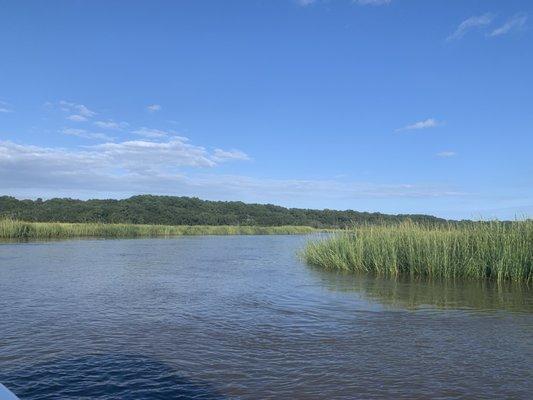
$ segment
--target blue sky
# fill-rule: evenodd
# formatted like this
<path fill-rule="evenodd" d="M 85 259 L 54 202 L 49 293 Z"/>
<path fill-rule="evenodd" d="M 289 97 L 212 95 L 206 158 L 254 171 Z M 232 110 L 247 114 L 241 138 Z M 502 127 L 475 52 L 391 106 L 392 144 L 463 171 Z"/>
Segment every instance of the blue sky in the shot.
<path fill-rule="evenodd" d="M 349 209 L 395 213 L 428 213 L 451 218 L 513 218 L 533 215 L 533 1 L 369 0 L 93 1 L 0 1 L 0 193 L 22 197 L 122 198 L 141 193 L 197 196 L 202 198 L 279 204 L 294 207 Z"/>

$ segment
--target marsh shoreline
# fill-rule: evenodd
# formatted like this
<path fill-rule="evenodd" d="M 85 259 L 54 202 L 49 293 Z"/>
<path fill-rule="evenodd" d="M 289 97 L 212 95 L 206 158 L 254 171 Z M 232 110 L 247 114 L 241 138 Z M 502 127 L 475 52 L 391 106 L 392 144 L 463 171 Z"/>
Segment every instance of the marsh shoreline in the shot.
<path fill-rule="evenodd" d="M 325 269 L 370 273 L 386 276 L 397 276 L 402 275 L 452 279 L 487 279 L 500 281 L 504 280 L 529 283 L 533 282 L 533 220 L 511 222 L 475 222 L 459 225 L 455 224 L 424 226 L 414 223 L 404 223 L 392 226 L 360 226 L 329 237 L 309 242 L 301 254 L 306 263 Z"/>
<path fill-rule="evenodd" d="M 48 239 L 79 238 L 129 238 L 187 236 L 200 235 L 282 235 L 308 234 L 322 231 L 321 230 L 305 226 L 237 226 L 225 225 L 217 226 L 195 225 L 182 225 L 178 226 L 166 225 L 122 224 L 92 223 L 37 222 L 29 222 L 14 220 L 0 220 L 0 240 L 9 240 Z"/>

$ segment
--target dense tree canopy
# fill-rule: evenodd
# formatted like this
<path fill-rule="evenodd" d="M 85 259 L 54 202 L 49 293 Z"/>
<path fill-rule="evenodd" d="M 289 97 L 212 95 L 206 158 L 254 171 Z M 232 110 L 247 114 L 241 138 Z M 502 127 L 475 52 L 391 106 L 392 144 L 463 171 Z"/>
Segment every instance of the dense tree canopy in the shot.
<path fill-rule="evenodd" d="M 28 221 L 54 222 L 95 222 L 182 225 L 253 225 L 268 226 L 295 225 L 310 226 L 319 228 L 342 227 L 363 223 L 385 223 L 398 222 L 408 219 L 418 222 L 437 223 L 446 221 L 429 215 L 392 215 L 352 211 L 321 210 L 288 208 L 267 204 L 246 204 L 242 202 L 207 201 L 196 198 L 184 197 L 141 195 L 121 200 L 89 200 L 85 201 L 66 198 L 56 198 L 44 201 L 40 199 L 34 200 L 19 200 L 13 197 L 5 196 L 0 197 L 0 216 Z"/>

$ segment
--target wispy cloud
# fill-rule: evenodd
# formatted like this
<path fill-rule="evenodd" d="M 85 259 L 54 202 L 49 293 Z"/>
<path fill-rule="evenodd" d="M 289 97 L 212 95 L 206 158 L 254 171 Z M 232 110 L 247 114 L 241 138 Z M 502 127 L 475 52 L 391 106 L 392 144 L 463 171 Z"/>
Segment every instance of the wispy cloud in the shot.
<path fill-rule="evenodd" d="M 245 153 L 239 150 L 229 150 L 215 149 L 212 158 L 217 161 L 240 160 L 250 160 L 250 157 Z"/>
<path fill-rule="evenodd" d="M 375 6 L 384 5 L 391 3 L 392 0 L 353 0 L 353 2 L 358 4 L 361 5 L 371 5 Z"/>
<path fill-rule="evenodd" d="M 117 143 L 105 143 L 94 147 L 93 152 L 103 155 L 114 163 L 132 171 L 151 169 L 158 169 L 162 171 L 176 167 L 186 166 L 195 167 L 213 167 L 218 163 L 213 157 L 205 148 L 191 144 L 186 137 L 174 137 L 169 140 L 164 142 L 157 142 L 145 140 L 136 140 Z"/>
<path fill-rule="evenodd" d="M 437 157 L 446 158 L 448 158 L 453 157 L 457 155 L 457 153 L 453 151 L 443 151 L 438 153 L 437 152 Z"/>
<path fill-rule="evenodd" d="M 161 138 L 169 136 L 172 136 L 176 134 L 174 131 L 168 131 L 156 129 L 149 128 L 145 127 L 142 127 L 138 129 L 131 132 L 134 133 L 134 134 L 148 138 Z"/>
<path fill-rule="evenodd" d="M 304 7 L 308 6 L 312 4 L 316 3 L 316 0 L 296 0 L 296 3 L 301 6 Z"/>
<path fill-rule="evenodd" d="M 460 39 L 470 30 L 486 26 L 492 23 L 494 16 L 490 13 L 486 13 L 479 16 L 473 16 L 461 22 L 454 32 L 448 36 L 447 40 L 450 41 Z"/>
<path fill-rule="evenodd" d="M 351 3 L 363 6 L 369 5 L 372 6 L 386 5 L 392 2 L 392 0 L 349 0 Z M 325 2 L 329 0 L 295 0 L 297 4 L 303 7 L 306 7 L 316 3 Z"/>
<path fill-rule="evenodd" d="M 104 129 L 117 130 L 121 130 L 126 128 L 130 125 L 126 122 L 118 122 L 110 120 L 108 121 L 95 121 L 94 124 L 100 128 Z"/>
<path fill-rule="evenodd" d="M 433 118 L 429 118 L 424 120 L 423 120 L 413 123 L 401 128 L 396 129 L 397 132 L 401 131 L 412 130 L 418 130 L 432 128 L 442 125 L 443 123 Z"/>
<path fill-rule="evenodd" d="M 65 128 L 60 131 L 62 133 L 69 136 L 74 136 L 87 139 L 99 140 L 106 141 L 111 141 L 115 139 L 103 133 L 91 132 L 84 129 L 69 128 Z"/>
<path fill-rule="evenodd" d="M 0 102 L 0 113 L 12 113 L 13 111 L 11 107 L 8 103 L 1 101 Z"/>
<path fill-rule="evenodd" d="M 60 108 L 62 111 L 70 113 L 72 115 L 78 115 L 87 119 L 92 117 L 96 115 L 96 112 L 92 111 L 88 107 L 84 105 L 66 101 L 62 99 L 59 103 Z"/>
<path fill-rule="evenodd" d="M 64 112 L 69 114 L 65 119 L 76 122 L 84 122 L 96 115 L 96 113 L 83 104 L 79 104 L 63 100 L 59 101 L 59 109 Z M 50 102 L 46 102 L 44 106 L 51 107 L 55 107 L 56 105 Z"/>
<path fill-rule="evenodd" d="M 52 193 L 59 195 L 70 191 L 78 196 L 82 193 L 104 193 L 107 197 L 121 194 L 152 193 L 190 195 L 215 198 L 230 198 L 266 202 L 293 202 L 295 198 L 304 201 L 310 198 L 334 199 L 351 202 L 355 199 L 372 198 L 427 198 L 457 196 L 465 194 L 451 188 L 428 185 L 415 185 L 406 183 L 382 184 L 333 180 L 277 179 L 257 178 L 239 175 L 222 175 L 210 172 L 223 161 L 236 161 L 245 158 L 238 150 L 211 152 L 202 147 L 191 144 L 184 138 L 173 138 L 165 143 L 142 140 L 108 143 L 76 149 L 46 147 L 18 144 L 7 141 L 0 141 L 0 190 L 11 192 L 31 191 L 35 194 Z M 182 167 L 188 167 L 186 174 Z"/>
<path fill-rule="evenodd" d="M 153 105 L 149 105 L 146 107 L 147 111 L 152 112 L 156 112 L 161 110 L 162 108 L 162 106 L 158 104 L 151 104 Z"/>
<path fill-rule="evenodd" d="M 237 150 L 228 151 L 220 150 L 211 152 L 202 147 L 190 143 L 187 138 L 174 137 L 164 142 L 157 142 L 146 140 L 133 140 L 114 143 L 108 142 L 90 146 L 86 146 L 81 150 L 75 149 L 55 148 L 16 144 L 8 141 L 0 141 L 0 170 L 5 172 L 7 166 L 10 171 L 18 169 L 31 170 L 36 174 L 42 172 L 53 174 L 65 175 L 82 172 L 85 174 L 92 170 L 119 176 L 125 173 L 169 174 L 175 172 L 177 167 L 213 167 L 222 162 L 244 160 L 249 158 L 243 153 Z M 65 128 L 62 133 L 70 135 L 85 137 L 91 134 L 85 130 Z"/>
<path fill-rule="evenodd" d="M 523 28 L 527 20 L 527 15 L 523 13 L 515 15 L 507 20 L 503 25 L 493 30 L 493 31 L 488 35 L 492 37 L 504 35 L 513 31 L 518 30 Z"/>
<path fill-rule="evenodd" d="M 77 122 L 82 122 L 87 121 L 87 118 L 82 115 L 74 114 L 75 115 L 70 115 L 66 117 L 69 120 Z"/>

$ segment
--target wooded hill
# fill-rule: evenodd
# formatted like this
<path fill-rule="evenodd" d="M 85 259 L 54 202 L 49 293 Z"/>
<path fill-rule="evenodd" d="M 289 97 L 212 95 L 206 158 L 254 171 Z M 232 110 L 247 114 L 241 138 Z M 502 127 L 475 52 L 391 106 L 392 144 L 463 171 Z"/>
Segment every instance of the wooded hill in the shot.
<path fill-rule="evenodd" d="M 421 223 L 441 223 L 447 220 L 427 215 L 392 215 L 377 213 L 360 212 L 351 210 L 344 211 L 286 208 L 269 204 L 248 204 L 236 201 L 209 201 L 188 197 L 140 195 L 120 200 L 79 200 L 64 198 L 56 198 L 44 201 L 40 199 L 34 200 L 21 200 L 8 196 L 0 196 L 0 217 L 27 221 L 50 222 L 89 222 L 181 225 L 250 225 L 269 226 L 296 225 L 323 228 L 345 227 L 355 224 L 371 224 L 400 222 L 408 219 Z"/>

